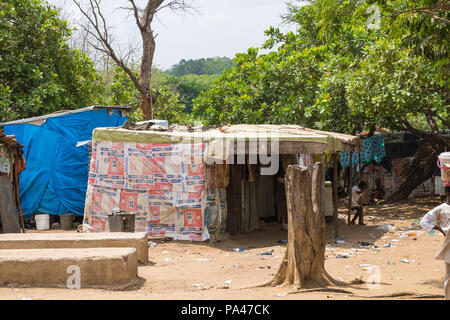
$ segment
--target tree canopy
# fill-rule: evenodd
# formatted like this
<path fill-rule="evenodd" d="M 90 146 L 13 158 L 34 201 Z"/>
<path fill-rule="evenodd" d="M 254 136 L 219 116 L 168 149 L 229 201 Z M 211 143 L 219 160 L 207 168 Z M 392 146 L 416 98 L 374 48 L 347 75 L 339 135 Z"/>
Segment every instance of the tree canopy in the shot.
<path fill-rule="evenodd" d="M 204 58 L 192 60 L 187 60 L 183 59 L 178 63 L 173 66 L 167 70 L 167 74 L 168 73 L 175 76 L 183 76 L 191 74 L 200 75 L 214 75 L 222 73 L 223 71 L 232 67 L 236 64 L 234 62 L 232 59 L 225 57 L 213 57 L 211 58 Z"/>
<path fill-rule="evenodd" d="M 0 121 L 5 121 L 27 117 L 36 116 L 61 110 L 75 109 L 87 106 L 93 102 L 97 93 L 97 74 L 91 61 L 77 50 L 70 49 L 66 41 L 71 35 L 71 30 L 66 21 L 61 20 L 57 11 L 45 2 L 34 0 L 9 0 L 11 1 L 0 1 Z"/>
<path fill-rule="evenodd" d="M 444 128 L 449 129 L 449 85 L 448 81 L 449 59 L 448 50 L 449 26 L 423 13 L 395 14 L 402 10 L 436 5 L 439 1 L 426 0 L 416 1 L 399 1 L 315 0 L 301 7 L 291 2 L 285 21 L 297 25 L 297 31 L 284 33 L 277 28 L 271 27 L 266 31 L 268 38 L 262 49 L 270 49 L 270 53 L 260 54 L 258 48 L 251 48 L 235 57 L 236 66 L 223 73 L 215 82 L 212 89 L 202 94 L 195 100 L 193 114 L 207 124 L 248 123 L 292 123 L 320 129 L 351 133 L 366 130 L 375 125 L 382 126 L 395 130 L 407 130 L 425 134 L 424 128 L 436 133 Z M 442 143 L 437 135 L 432 135 L 436 143 Z M 448 18 L 448 11 L 442 11 L 441 16 Z"/>

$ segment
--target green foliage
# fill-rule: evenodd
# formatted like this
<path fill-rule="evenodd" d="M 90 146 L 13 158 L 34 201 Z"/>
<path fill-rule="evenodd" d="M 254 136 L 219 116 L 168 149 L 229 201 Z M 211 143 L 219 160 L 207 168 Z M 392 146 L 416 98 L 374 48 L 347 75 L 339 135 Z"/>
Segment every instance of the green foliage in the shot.
<path fill-rule="evenodd" d="M 168 86 L 174 91 L 178 93 L 180 97 L 180 102 L 186 106 L 184 112 L 191 113 L 193 106 L 193 101 L 201 92 L 206 91 L 212 88 L 212 84 L 219 75 L 204 75 L 189 74 L 182 76 L 168 76 L 165 80 L 164 85 Z"/>
<path fill-rule="evenodd" d="M 285 33 L 274 27 L 269 28 L 266 32 L 268 39 L 262 48 L 272 50 L 265 54 L 260 54 L 258 49 L 250 48 L 247 53 L 239 54 L 235 57 L 236 66 L 224 72 L 214 83 L 212 89 L 199 95 L 194 102 L 193 115 L 207 124 L 248 123 L 292 123 L 320 129 L 352 133 L 366 129 L 375 124 L 392 129 L 405 129 L 405 120 L 423 128 L 432 126 L 434 121 L 440 127 L 449 119 L 448 47 L 449 27 L 424 15 L 401 15 L 394 19 L 392 15 L 394 11 L 429 5 L 432 1 L 384 1 L 316 0 L 305 6 L 289 5 L 289 11 L 285 18 L 290 22 L 298 25 L 298 31 Z M 373 18 L 378 11 L 380 15 L 379 25 Z M 379 5 L 374 10 L 373 4 Z"/>
<path fill-rule="evenodd" d="M 139 107 L 138 109 L 140 98 L 140 94 L 129 77 L 121 68 L 117 67 L 114 71 L 112 77 L 112 82 L 107 89 L 105 102 L 109 105 L 127 105 L 131 104 L 135 106 L 135 110 L 130 115 L 129 119 L 134 122 L 143 120 L 144 118 Z M 188 115 L 184 112 L 185 106 L 180 102 L 179 93 L 175 92 L 168 86 L 160 83 L 162 82 L 164 76 L 158 70 L 154 70 L 155 76 L 154 86 L 156 84 L 160 94 L 154 106 L 154 117 L 157 119 L 162 119 L 167 120 L 171 123 L 185 123 L 188 117 Z"/>
<path fill-rule="evenodd" d="M 75 109 L 92 104 L 101 91 L 97 74 L 91 61 L 77 50 L 71 50 L 67 44 L 67 40 L 71 35 L 71 31 L 66 21 L 61 20 L 56 9 L 44 2 L 36 0 L 11 0 L 0 2 L 0 122 L 50 113 L 60 110 Z"/>
<path fill-rule="evenodd" d="M 166 73 L 176 76 L 183 76 L 192 74 L 199 75 L 214 75 L 222 73 L 225 70 L 230 68 L 234 66 L 234 63 L 232 59 L 225 57 L 216 57 L 212 58 L 204 58 L 192 60 L 185 60 L 183 59 L 178 63 L 172 66 Z"/>

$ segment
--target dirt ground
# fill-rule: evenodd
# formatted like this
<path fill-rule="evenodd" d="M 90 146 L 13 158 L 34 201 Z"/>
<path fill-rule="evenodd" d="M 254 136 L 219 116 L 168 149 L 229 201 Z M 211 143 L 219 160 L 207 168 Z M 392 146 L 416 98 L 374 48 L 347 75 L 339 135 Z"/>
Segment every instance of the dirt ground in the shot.
<path fill-rule="evenodd" d="M 443 299 L 444 262 L 433 259 L 443 240 L 443 236 L 437 233 L 432 236 L 421 230 L 415 230 L 410 225 L 439 203 L 438 197 L 426 197 L 395 204 L 375 205 L 365 207 L 367 226 L 346 226 L 346 209 L 340 209 L 340 234 L 342 243 L 335 243 L 332 223 L 327 225 L 326 271 L 335 278 L 348 282 L 358 278 L 366 282 L 338 288 L 346 292 L 294 292 L 292 287 L 254 287 L 268 281 L 277 270 L 285 250 L 285 244 L 278 242 L 287 238 L 287 233 L 278 223 L 266 224 L 263 230 L 247 234 L 234 235 L 214 244 L 168 241 L 149 248 L 150 264 L 139 267 L 139 275 L 142 279 L 141 284 L 135 288 L 123 291 L 114 291 L 91 289 L 74 290 L 47 288 L 0 288 L 0 299 L 62 299 L 86 299 L 90 300 L 103 299 L 129 299 L 164 300 L 168 299 L 223 300 L 249 299 L 256 300 L 303 299 Z M 384 230 L 377 228 L 388 223 L 396 230 Z M 372 243 L 372 247 L 361 246 L 357 241 Z M 260 253 L 273 249 L 273 255 L 261 255 Z M 377 280 L 378 275 L 379 285 L 371 283 L 373 279 Z M 241 252 L 234 251 L 235 248 L 246 249 Z"/>

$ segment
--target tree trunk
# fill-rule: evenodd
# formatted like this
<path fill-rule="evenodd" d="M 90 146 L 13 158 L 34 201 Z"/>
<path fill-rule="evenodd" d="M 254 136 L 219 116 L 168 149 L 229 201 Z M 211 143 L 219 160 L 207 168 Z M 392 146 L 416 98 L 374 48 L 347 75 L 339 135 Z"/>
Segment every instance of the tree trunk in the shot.
<path fill-rule="evenodd" d="M 144 120 L 149 120 L 153 119 L 153 103 L 151 83 L 152 64 L 156 45 L 153 33 L 150 29 L 141 32 L 143 43 L 143 54 L 141 63 L 140 78 L 140 85 L 143 91 L 141 94 L 141 101 L 140 105 L 142 112 L 144 116 Z"/>
<path fill-rule="evenodd" d="M 266 284 L 268 285 L 293 285 L 298 288 L 324 287 L 333 284 L 339 284 L 325 270 L 325 254 L 326 242 L 324 210 L 324 198 L 325 176 L 323 163 L 315 163 L 313 167 L 312 172 L 305 167 L 294 165 L 289 166 L 286 175 L 286 191 L 288 215 L 288 242 L 283 260 L 275 277 Z"/>
<path fill-rule="evenodd" d="M 407 177 L 398 190 L 394 192 L 388 200 L 393 202 L 407 199 L 413 190 L 422 183 L 431 178 L 436 166 L 436 158 L 438 153 L 436 151 L 429 143 L 422 143 L 417 150 L 412 161 L 409 166 L 403 169 L 401 176 Z"/>

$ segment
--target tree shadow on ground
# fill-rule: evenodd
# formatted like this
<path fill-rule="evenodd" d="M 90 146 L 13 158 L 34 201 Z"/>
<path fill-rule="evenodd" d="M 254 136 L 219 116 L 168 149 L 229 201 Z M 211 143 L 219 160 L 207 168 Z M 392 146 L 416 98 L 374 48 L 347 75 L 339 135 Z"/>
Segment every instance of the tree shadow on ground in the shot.
<path fill-rule="evenodd" d="M 396 203 L 388 203 L 376 205 L 370 205 L 364 206 L 364 213 L 366 226 L 352 225 L 348 226 L 348 212 L 342 202 L 339 207 L 339 237 L 337 240 L 334 235 L 334 223 L 327 224 L 327 246 L 337 248 L 349 249 L 352 248 L 360 248 L 373 249 L 373 247 L 362 245 L 360 244 L 372 244 L 386 236 L 394 237 L 398 237 L 398 232 L 403 231 L 412 230 L 416 229 L 409 222 L 416 219 L 416 227 L 420 228 L 417 223 L 427 212 L 441 203 L 439 197 L 422 197 Z M 393 230 L 383 229 L 383 225 L 394 225 L 398 226 Z M 398 227 L 399 223 L 403 227 Z M 354 216 L 352 212 L 351 218 Z M 345 241 L 342 243 L 338 242 Z"/>

